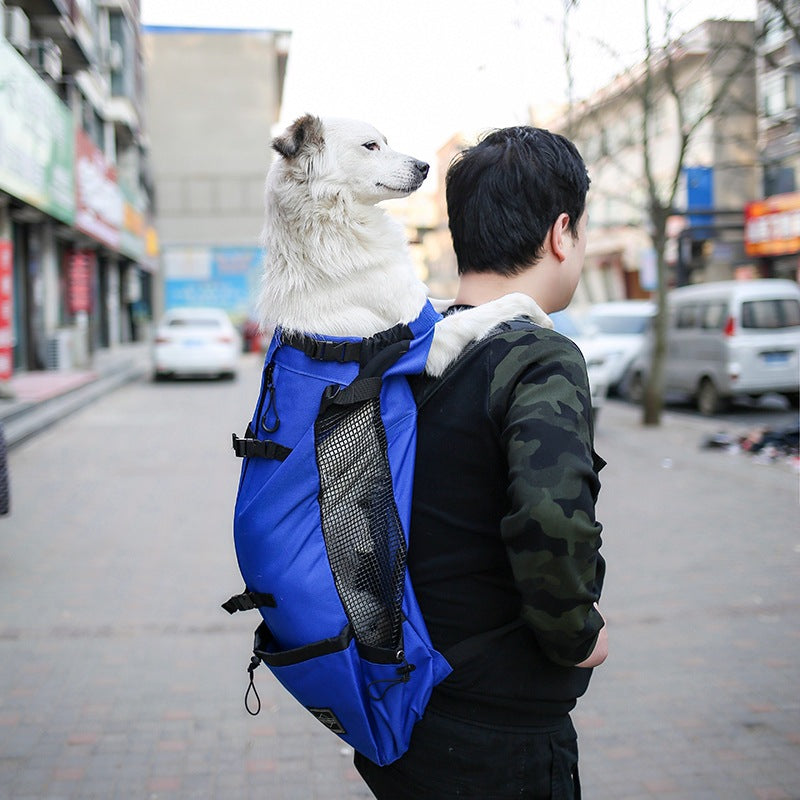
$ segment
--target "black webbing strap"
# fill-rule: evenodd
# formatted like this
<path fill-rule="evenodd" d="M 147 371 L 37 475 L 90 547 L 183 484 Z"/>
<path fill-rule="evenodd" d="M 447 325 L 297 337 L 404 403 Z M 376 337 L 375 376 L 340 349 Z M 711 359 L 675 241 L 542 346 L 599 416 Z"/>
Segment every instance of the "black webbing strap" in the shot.
<path fill-rule="evenodd" d="M 253 457 L 270 459 L 282 461 L 286 459 L 291 453 L 292 449 L 279 444 L 271 440 L 260 440 L 253 438 L 240 438 L 234 433 L 232 436 L 232 444 L 236 457 Z"/>
<path fill-rule="evenodd" d="M 363 403 L 369 400 L 379 397 L 383 380 L 380 376 L 367 378 L 358 378 L 346 387 L 341 387 L 337 385 L 330 385 L 324 390 L 320 406 L 320 415 L 331 406 L 344 406 Z"/>
<path fill-rule="evenodd" d="M 341 342 L 319 339 L 297 333 L 290 333 L 281 335 L 281 342 L 285 345 L 301 351 L 309 358 L 320 361 L 335 362 L 359 361 L 361 352 L 362 341 L 345 341 Z"/>
<path fill-rule="evenodd" d="M 281 343 L 285 345 L 301 351 L 308 357 L 314 360 L 343 363 L 357 361 L 362 365 L 366 364 L 379 352 L 388 346 L 404 340 L 412 340 L 414 336 L 408 325 L 400 324 L 390 329 L 378 333 L 368 338 L 364 338 L 359 341 L 336 341 L 321 339 L 295 332 L 281 334 Z"/>
<path fill-rule="evenodd" d="M 226 610 L 229 614 L 233 614 L 239 611 L 245 611 L 259 608 L 264 606 L 273 607 L 277 606 L 274 596 L 268 593 L 262 593 L 246 591 L 238 595 L 233 596 L 228 600 L 222 604 L 222 608 Z"/>

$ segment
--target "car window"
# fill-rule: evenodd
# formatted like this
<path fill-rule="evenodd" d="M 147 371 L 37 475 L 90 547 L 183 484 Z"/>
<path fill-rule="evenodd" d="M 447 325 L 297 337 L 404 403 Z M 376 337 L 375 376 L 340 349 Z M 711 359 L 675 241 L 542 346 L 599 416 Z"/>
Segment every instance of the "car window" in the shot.
<path fill-rule="evenodd" d="M 723 301 L 711 301 L 701 307 L 700 320 L 700 326 L 706 330 L 723 330 L 727 317 L 727 304 Z"/>
<path fill-rule="evenodd" d="M 619 315 L 597 314 L 595 315 L 590 315 L 590 320 L 593 326 L 601 333 L 615 335 L 637 335 L 646 332 L 650 319 L 650 315 L 635 316 L 633 315 Z"/>
<path fill-rule="evenodd" d="M 553 323 L 554 329 L 558 332 L 568 337 L 572 338 L 581 335 L 581 331 L 574 320 L 565 311 L 560 311 L 549 314 Z"/>
<path fill-rule="evenodd" d="M 800 326 L 800 301 L 787 298 L 781 299 L 770 299 L 742 302 L 742 328 L 751 329 L 774 329 Z"/>
<path fill-rule="evenodd" d="M 694 304 L 687 304 L 677 308 L 675 328 L 684 329 L 696 327 L 697 319 L 697 306 Z"/>

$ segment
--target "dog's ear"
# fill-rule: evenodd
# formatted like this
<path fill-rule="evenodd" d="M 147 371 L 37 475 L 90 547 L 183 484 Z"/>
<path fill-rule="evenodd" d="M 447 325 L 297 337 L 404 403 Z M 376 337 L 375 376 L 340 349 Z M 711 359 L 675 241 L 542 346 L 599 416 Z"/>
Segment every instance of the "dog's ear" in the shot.
<path fill-rule="evenodd" d="M 310 114 L 306 114 L 294 121 L 284 133 L 272 140 L 272 148 L 285 158 L 290 160 L 297 156 L 303 149 L 320 149 L 324 141 L 323 123 L 320 118 Z"/>

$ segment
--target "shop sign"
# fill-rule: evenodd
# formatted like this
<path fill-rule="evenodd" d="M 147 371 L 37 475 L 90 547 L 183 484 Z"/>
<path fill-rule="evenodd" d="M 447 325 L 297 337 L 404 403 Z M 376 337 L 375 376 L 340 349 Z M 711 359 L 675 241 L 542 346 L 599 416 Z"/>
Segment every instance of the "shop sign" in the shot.
<path fill-rule="evenodd" d="M 74 250 L 66 254 L 67 298 L 68 309 L 71 314 L 82 312 L 90 312 L 92 305 L 92 279 L 96 265 L 96 253 L 91 250 Z"/>
<path fill-rule="evenodd" d="M 76 168 L 75 173 L 76 207 L 75 227 L 114 250 L 119 251 L 124 217 L 124 200 L 118 185 L 115 167 L 107 161 L 104 155 L 81 128 L 77 130 L 76 137 Z"/>
<path fill-rule="evenodd" d="M 25 60 L 4 38 L 0 35 L 0 188 L 31 205 L 70 225 L 75 221 L 74 166 L 75 147 L 72 116 L 68 108 L 42 80 Z"/>
<path fill-rule="evenodd" d="M 6 380 L 11 379 L 13 368 L 13 275 L 12 242 L 8 239 L 0 239 L 0 380 Z"/>
<path fill-rule="evenodd" d="M 145 218 L 142 210 L 143 204 L 136 196 L 136 192 L 124 185 L 120 184 L 123 203 L 123 218 L 120 236 L 120 251 L 134 261 L 141 262 L 145 255 Z"/>
<path fill-rule="evenodd" d="M 255 247 L 167 247 L 164 251 L 164 295 L 166 308 L 193 306 L 210 306 L 224 308 L 235 321 L 254 316 L 253 299 L 257 296 L 262 270 L 263 250 Z"/>
<path fill-rule="evenodd" d="M 745 206 L 745 250 L 749 256 L 771 256 L 790 255 L 800 252 L 800 192 L 772 196 L 762 201 L 751 202 Z"/>

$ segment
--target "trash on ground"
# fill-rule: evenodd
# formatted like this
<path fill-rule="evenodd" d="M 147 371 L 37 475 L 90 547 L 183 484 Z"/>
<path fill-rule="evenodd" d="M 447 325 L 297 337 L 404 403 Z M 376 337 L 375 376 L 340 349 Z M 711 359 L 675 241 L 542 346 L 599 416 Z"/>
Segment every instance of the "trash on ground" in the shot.
<path fill-rule="evenodd" d="M 790 463 L 796 464 L 800 453 L 800 427 L 794 426 L 773 429 L 763 426 L 759 426 L 739 435 L 734 435 L 724 432 L 717 432 L 706 437 L 701 444 L 701 448 L 722 450 L 731 453 L 745 453 L 753 456 L 758 463 L 771 463 L 775 461 L 789 459 Z"/>

